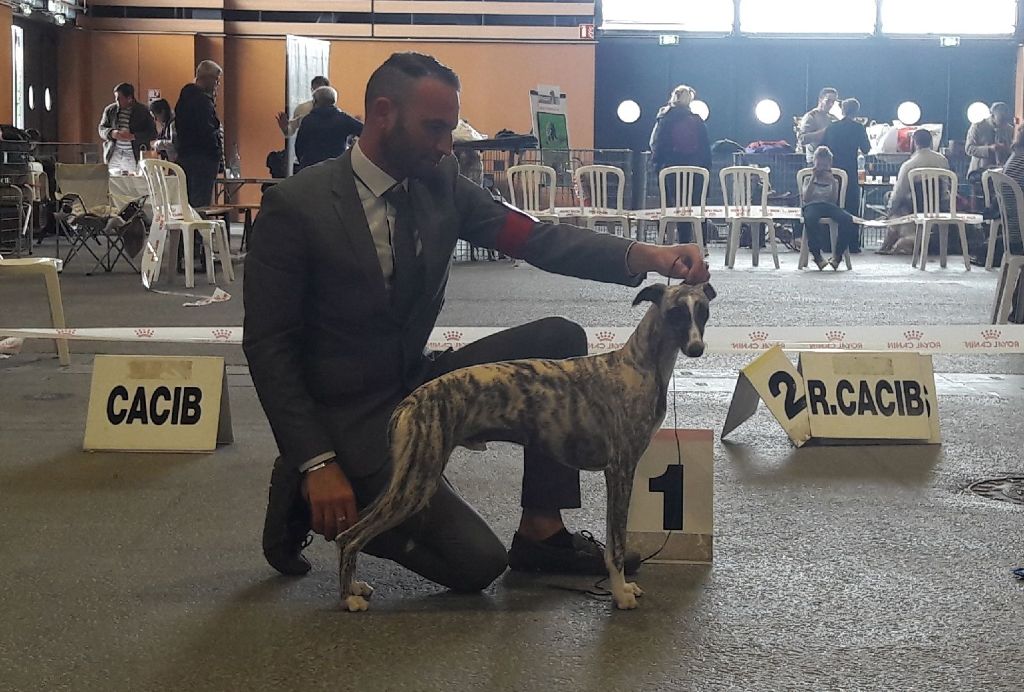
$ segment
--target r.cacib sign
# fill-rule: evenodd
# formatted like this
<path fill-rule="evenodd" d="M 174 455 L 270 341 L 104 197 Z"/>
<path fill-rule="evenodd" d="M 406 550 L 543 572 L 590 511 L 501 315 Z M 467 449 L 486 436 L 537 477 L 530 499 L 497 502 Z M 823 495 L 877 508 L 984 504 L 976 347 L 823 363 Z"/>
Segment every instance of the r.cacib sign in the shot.
<path fill-rule="evenodd" d="M 96 355 L 94 364 L 84 444 L 85 450 L 160 451 L 212 451 L 218 443 L 231 443 L 230 413 L 223 358 L 215 357 L 143 356 Z"/>
<path fill-rule="evenodd" d="M 723 438 L 753 414 L 762 399 L 797 447 L 812 439 L 828 443 L 848 441 L 891 441 L 937 443 L 941 441 L 931 356 L 912 353 L 812 351 L 801 353 L 797 370 L 777 345 L 763 354 L 741 371 L 722 433 Z"/>

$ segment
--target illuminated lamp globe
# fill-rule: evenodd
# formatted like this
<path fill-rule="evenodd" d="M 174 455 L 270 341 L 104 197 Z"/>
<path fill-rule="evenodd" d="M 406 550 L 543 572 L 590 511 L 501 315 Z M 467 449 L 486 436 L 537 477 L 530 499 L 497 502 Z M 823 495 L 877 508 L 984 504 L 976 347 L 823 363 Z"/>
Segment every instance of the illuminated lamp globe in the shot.
<path fill-rule="evenodd" d="M 777 122 L 781 116 L 781 110 L 778 104 L 774 100 L 768 99 L 764 99 L 757 103 L 755 107 L 755 114 L 759 122 L 766 125 L 771 125 Z"/>
<path fill-rule="evenodd" d="M 617 114 L 620 120 L 625 123 L 634 123 L 640 118 L 641 112 L 639 104 L 632 100 L 624 100 L 617 106 Z"/>
<path fill-rule="evenodd" d="M 899 121 L 906 125 L 914 125 L 921 119 L 921 109 L 915 102 L 909 101 L 899 104 L 897 111 L 897 117 Z"/>
<path fill-rule="evenodd" d="M 975 102 L 967 107 L 967 118 L 972 124 L 980 122 L 990 117 L 990 110 L 987 104 L 980 102 Z"/>

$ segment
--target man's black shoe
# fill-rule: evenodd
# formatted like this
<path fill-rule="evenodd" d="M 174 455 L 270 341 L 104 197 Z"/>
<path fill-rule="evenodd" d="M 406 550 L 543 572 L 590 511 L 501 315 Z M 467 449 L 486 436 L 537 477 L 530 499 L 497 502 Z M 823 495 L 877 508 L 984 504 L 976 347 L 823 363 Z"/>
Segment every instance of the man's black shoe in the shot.
<path fill-rule="evenodd" d="M 310 511 L 301 494 L 301 473 L 286 466 L 281 456 L 275 462 L 272 473 L 268 504 L 262 538 L 263 552 L 268 563 L 283 575 L 300 576 L 306 574 L 311 568 L 309 561 L 302 555 L 302 551 L 312 541 Z"/>
<path fill-rule="evenodd" d="M 598 541 L 586 530 L 571 534 L 571 545 L 554 545 L 545 541 L 533 541 L 515 532 L 509 554 L 509 565 L 512 570 L 528 572 L 539 572 L 606 576 L 608 572 L 604 558 L 604 545 Z M 641 556 L 637 552 L 627 550 L 625 555 L 624 570 L 626 574 L 634 574 L 641 564 Z"/>

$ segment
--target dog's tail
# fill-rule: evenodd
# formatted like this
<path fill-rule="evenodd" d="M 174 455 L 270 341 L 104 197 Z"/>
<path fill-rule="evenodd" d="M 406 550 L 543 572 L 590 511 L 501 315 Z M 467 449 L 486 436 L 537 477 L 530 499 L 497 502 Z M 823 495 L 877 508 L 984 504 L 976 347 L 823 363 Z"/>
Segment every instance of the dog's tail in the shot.
<path fill-rule="evenodd" d="M 413 415 L 415 407 L 402 403 L 394 412 L 390 420 L 388 433 L 392 467 L 390 482 L 384 491 L 369 507 L 356 524 L 341 535 L 340 540 L 358 540 L 361 544 L 358 549 L 381 533 L 394 527 L 426 506 L 439 484 L 447 457 L 443 441 L 448 437 L 428 428 L 424 421 L 432 418 Z"/>

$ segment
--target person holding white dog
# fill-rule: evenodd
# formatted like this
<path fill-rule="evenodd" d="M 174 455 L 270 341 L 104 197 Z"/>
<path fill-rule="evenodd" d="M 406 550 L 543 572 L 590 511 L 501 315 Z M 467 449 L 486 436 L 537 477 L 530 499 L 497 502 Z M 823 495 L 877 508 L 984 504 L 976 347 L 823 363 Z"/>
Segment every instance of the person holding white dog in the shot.
<path fill-rule="evenodd" d="M 274 466 L 263 536 L 263 553 L 270 564 L 285 575 L 304 575 L 311 567 L 302 553 L 310 529 L 330 540 L 356 522 L 360 513 L 387 485 L 390 473 L 386 429 L 393 407 L 420 384 L 463 366 L 522 358 L 566 358 L 587 353 L 584 329 L 563 318 L 550 318 L 510 329 L 452 351 L 431 354 L 424 349 L 442 306 L 454 247 L 459 239 L 521 259 L 547 271 L 630 286 L 639 286 L 650 270 L 692 283 L 707 282 L 710 273 L 696 245 L 654 246 L 565 224 L 547 224 L 493 199 L 488 192 L 459 175 L 452 149 L 452 132 L 459 122 L 460 82 L 455 72 L 425 54 L 401 53 L 393 55 L 370 76 L 365 95 L 365 126 L 358 143 L 342 156 L 302 171 L 266 192 L 246 264 L 244 346 L 252 377 L 281 453 Z M 393 560 L 447 588 L 469 591 L 483 589 L 507 569 L 606 574 L 602 550 L 585 532 L 570 533 L 563 524 L 560 510 L 580 506 L 579 472 L 541 453 L 526 442 L 521 500 L 523 513 L 509 552 L 476 511 L 444 482 L 424 510 L 372 540 L 365 552 Z M 633 554 L 626 567 L 637 568 L 640 556 Z"/>

